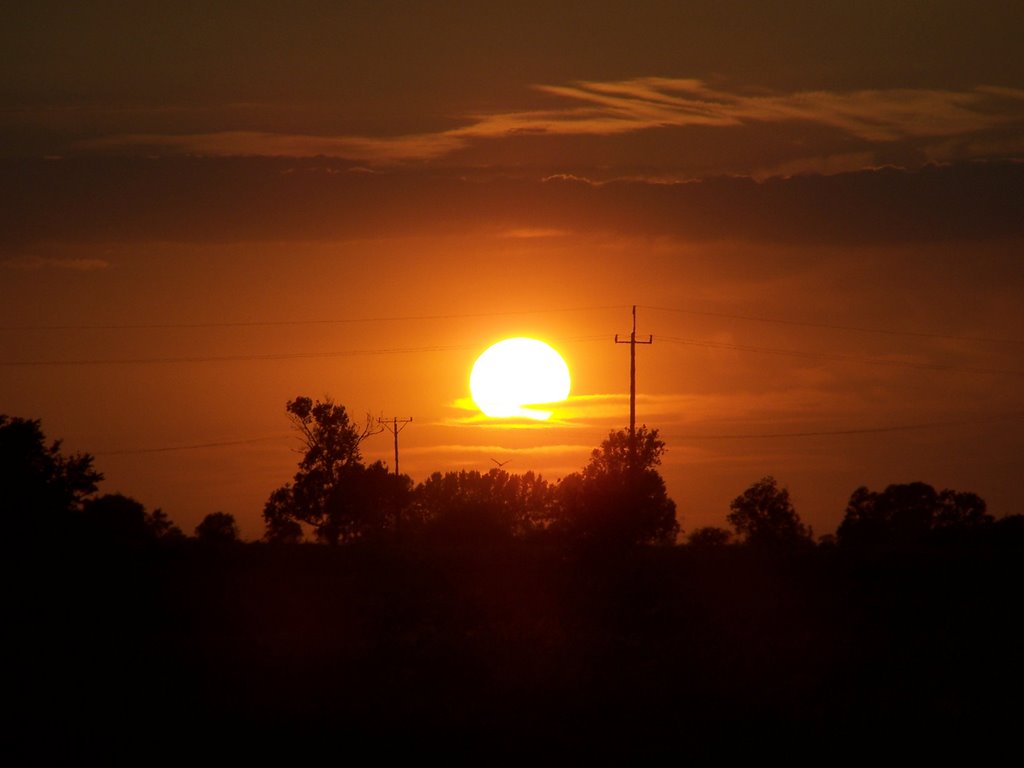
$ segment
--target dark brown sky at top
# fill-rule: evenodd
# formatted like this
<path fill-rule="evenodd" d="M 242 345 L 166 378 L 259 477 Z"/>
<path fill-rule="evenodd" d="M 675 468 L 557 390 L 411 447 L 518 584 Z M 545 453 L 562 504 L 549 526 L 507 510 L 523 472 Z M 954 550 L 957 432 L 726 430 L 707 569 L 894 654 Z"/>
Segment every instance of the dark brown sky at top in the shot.
<path fill-rule="evenodd" d="M 1014 2 L 784 3 L 708 2 L 606 3 L 411 3 L 257 2 L 176 4 L 100 2 L 81 7 L 45 1 L 8 10 L 0 37 L 0 91 L 5 101 L 3 154 L 66 151 L 73 140 L 125 133 L 203 133 L 217 131 L 266 131 L 289 134 L 380 136 L 421 133 L 456 127 L 476 115 L 544 106 L 551 99 L 534 86 L 562 86 L 580 81 L 617 81 L 643 77 L 696 78 L 727 89 L 778 92 L 932 89 L 967 90 L 980 85 L 1018 87 L 1024 80 L 1024 67 L 1017 37 L 1023 11 Z"/>
<path fill-rule="evenodd" d="M 556 477 L 578 468 L 624 411 L 622 350 L 610 342 L 635 302 L 658 343 L 641 356 L 641 414 L 670 438 L 665 474 L 686 528 L 722 522 L 730 499 L 763 474 L 777 474 L 820 534 L 833 529 L 854 486 L 918 480 L 980 492 L 1000 515 L 1024 509 L 1020 487 L 1024 246 L 1024 6 L 1014 2 L 719 3 L 310 3 L 30 3 L 5 11 L 0 37 L 0 412 L 42 418 L 49 434 L 96 454 L 110 491 L 131 492 L 189 527 L 215 508 L 238 514 L 247 535 L 258 536 L 261 502 L 294 471 L 281 408 L 296 394 L 331 394 L 352 408 L 414 416 L 401 466 L 417 479 L 438 468 L 488 468 L 496 455 Z M 556 341 L 575 373 L 573 418 L 546 431 L 488 429 L 458 405 L 473 358 L 492 340 L 521 332 Z M 370 458 L 390 459 L 384 443 L 368 448 Z M 236 441 L 230 448 L 162 449 Z"/>

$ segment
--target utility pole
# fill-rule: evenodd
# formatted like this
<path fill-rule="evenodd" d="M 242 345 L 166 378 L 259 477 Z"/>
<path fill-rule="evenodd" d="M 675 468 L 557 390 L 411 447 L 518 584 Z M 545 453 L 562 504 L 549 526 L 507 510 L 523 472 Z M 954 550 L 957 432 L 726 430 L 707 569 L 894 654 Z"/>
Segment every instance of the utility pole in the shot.
<path fill-rule="evenodd" d="M 390 423 L 382 418 L 378 418 L 378 423 L 393 434 L 394 441 L 395 471 L 396 481 L 399 477 L 399 452 L 398 435 L 407 424 L 413 421 L 412 417 L 400 419 L 394 416 Z M 398 536 L 400 528 L 401 507 L 401 503 L 398 496 L 400 492 L 398 483 L 396 482 L 395 489 L 396 498 L 395 501 L 395 535 Z"/>
<path fill-rule="evenodd" d="M 399 474 L 399 458 L 398 435 L 407 424 L 413 421 L 412 417 L 400 419 L 394 416 L 390 423 L 387 421 L 379 418 L 377 422 L 394 435 L 394 449 L 395 461 L 394 465 L 396 478 Z"/>
<path fill-rule="evenodd" d="M 636 339 L 636 305 L 632 305 L 632 329 L 628 341 L 619 339 L 619 334 L 615 335 L 615 343 L 628 343 L 630 347 L 630 411 L 629 428 L 630 450 L 630 467 L 631 471 L 635 469 L 636 459 L 636 438 L 635 431 L 636 409 L 636 344 L 653 344 L 653 336 L 649 335 L 646 341 Z"/>

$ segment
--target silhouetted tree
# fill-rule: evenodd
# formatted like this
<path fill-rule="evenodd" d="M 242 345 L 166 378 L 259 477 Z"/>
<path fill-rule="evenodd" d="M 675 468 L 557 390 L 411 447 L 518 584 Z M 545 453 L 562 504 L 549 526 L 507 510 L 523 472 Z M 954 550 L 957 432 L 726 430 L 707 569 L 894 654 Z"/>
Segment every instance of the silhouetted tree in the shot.
<path fill-rule="evenodd" d="M 1000 540 L 1019 545 L 1024 544 L 1024 514 L 1016 514 L 1000 518 L 993 523 L 992 527 Z"/>
<path fill-rule="evenodd" d="M 173 541 L 182 540 L 186 538 L 184 534 L 181 530 L 169 517 L 162 509 L 158 508 L 151 513 L 147 513 L 147 520 L 150 528 L 158 540 Z"/>
<path fill-rule="evenodd" d="M 743 543 L 757 546 L 778 547 L 789 547 L 810 544 L 812 540 L 812 532 L 809 526 L 803 524 L 792 503 L 787 489 L 778 487 L 775 477 L 767 476 L 752 485 L 730 503 L 730 512 L 727 516 L 727 520 Z"/>
<path fill-rule="evenodd" d="M 971 492 L 960 492 L 944 488 L 938 495 L 938 507 L 934 519 L 934 527 L 938 529 L 965 528 L 973 528 L 986 526 L 994 522 L 993 516 L 987 513 L 987 506 L 985 501 L 977 495 Z"/>
<path fill-rule="evenodd" d="M 435 472 L 415 489 L 413 512 L 422 522 L 456 536 L 514 537 L 524 535 L 544 528 L 549 521 L 554 493 L 553 488 L 542 477 L 531 472 L 519 475 L 495 468 L 484 474 L 477 471 Z"/>
<path fill-rule="evenodd" d="M 409 478 L 395 478 L 380 461 L 366 468 L 361 462 L 360 443 L 377 431 L 368 418 L 361 428 L 351 422 L 345 408 L 328 399 L 315 401 L 307 397 L 299 397 L 285 404 L 288 416 L 304 443 L 303 455 L 293 481 L 272 493 L 263 510 L 267 539 L 274 541 L 295 541 L 301 536 L 301 524 L 311 525 L 318 540 L 329 543 L 348 541 L 382 530 L 391 524 L 396 504 L 404 503 L 403 490 L 408 494 Z"/>
<path fill-rule="evenodd" d="M 84 501 L 82 507 L 81 518 L 88 533 L 103 542 L 113 544 L 135 545 L 183 538 L 181 531 L 162 510 L 158 509 L 150 513 L 146 511 L 145 506 L 134 498 L 120 494 L 107 494 Z"/>
<path fill-rule="evenodd" d="M 0 415 L 0 508 L 6 535 L 14 540 L 26 535 L 47 535 L 67 527 L 73 514 L 81 509 L 82 502 L 94 493 L 103 476 L 92 467 L 92 455 L 79 453 L 65 455 L 61 453 L 59 440 L 47 445 L 40 421 Z"/>
<path fill-rule="evenodd" d="M 274 490 L 263 508 L 263 516 L 265 524 L 264 540 L 272 543 L 291 544 L 301 541 L 303 537 L 302 527 L 295 517 L 292 508 L 293 503 L 291 484 Z"/>
<path fill-rule="evenodd" d="M 214 512 L 206 515 L 200 523 L 195 527 L 195 536 L 199 541 L 210 544 L 229 544 L 238 542 L 240 537 L 239 530 L 235 519 L 232 514 L 221 512 Z"/>
<path fill-rule="evenodd" d="M 724 528 L 713 526 L 705 526 L 693 530 L 688 536 L 687 541 L 689 545 L 697 547 L 718 547 L 725 546 L 731 543 L 732 533 Z"/>
<path fill-rule="evenodd" d="M 874 492 L 862 486 L 851 494 L 843 519 L 837 531 L 838 542 L 842 545 L 862 548 L 901 547 L 920 542 L 934 532 L 943 531 L 947 536 L 989 525 L 994 519 L 987 513 L 985 502 L 975 494 L 950 490 L 936 491 L 931 485 L 921 482 L 889 485 L 883 492 Z"/>
<path fill-rule="evenodd" d="M 679 531 L 675 503 L 668 497 L 663 479 L 656 469 L 666 448 L 656 429 L 648 429 L 645 425 L 636 430 L 635 453 L 627 430 L 613 431 L 591 455 L 588 465 L 580 472 L 569 475 L 559 482 L 556 526 L 575 538 L 586 541 L 627 545 L 642 543 L 673 543 Z"/>

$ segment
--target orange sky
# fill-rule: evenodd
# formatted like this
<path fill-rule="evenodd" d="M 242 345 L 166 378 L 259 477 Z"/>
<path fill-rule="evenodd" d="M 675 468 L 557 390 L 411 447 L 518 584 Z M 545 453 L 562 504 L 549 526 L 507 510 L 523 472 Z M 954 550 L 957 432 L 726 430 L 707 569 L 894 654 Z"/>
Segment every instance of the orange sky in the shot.
<path fill-rule="evenodd" d="M 190 529 L 209 511 L 231 511 L 249 537 L 259 536 L 261 504 L 296 468 L 283 404 L 297 395 L 331 395 L 355 413 L 415 418 L 401 436 L 401 468 L 420 481 L 432 470 L 490 468 L 492 457 L 555 479 L 583 466 L 591 449 L 628 419 L 628 352 L 612 338 L 629 330 L 629 306 L 639 304 L 639 331 L 656 341 L 638 351 L 639 421 L 659 428 L 669 447 L 663 471 L 685 528 L 723 523 L 729 501 L 766 473 L 790 487 L 798 511 L 820 533 L 834 531 L 853 488 L 916 480 L 980 493 L 997 515 L 1023 510 L 1024 278 L 1024 60 L 1012 33 L 1024 20 L 1015 4 L 900 6 L 870 3 L 842 11 L 811 5 L 782 19 L 741 4 L 639 4 L 631 14 L 599 7 L 468 12 L 453 5 L 338 10 L 329 5 L 229 4 L 214 12 L 186 7 L 167 19 L 102 4 L 75 12 L 45 3 L 19 12 L 2 33 L 0 77 L 0 413 L 36 418 L 69 449 L 93 452 L 107 491 L 129 493 Z M 573 374 L 573 397 L 564 423 L 513 429 L 481 423 L 460 407 L 475 356 L 496 340 L 517 334 L 545 339 L 563 353 Z M 389 434 L 367 440 L 365 456 L 392 461 Z"/>

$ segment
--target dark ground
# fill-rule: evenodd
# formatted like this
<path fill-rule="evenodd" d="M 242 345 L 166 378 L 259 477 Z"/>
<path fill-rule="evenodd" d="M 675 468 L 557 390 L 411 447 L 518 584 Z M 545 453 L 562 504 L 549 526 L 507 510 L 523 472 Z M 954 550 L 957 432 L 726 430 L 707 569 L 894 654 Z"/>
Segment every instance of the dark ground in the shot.
<path fill-rule="evenodd" d="M 739 548 L 659 548 L 601 554 L 520 542 L 488 546 L 423 545 L 293 546 L 244 545 L 82 550 L 69 547 L 9 551 L 8 725 L 17 745 L 33 754 L 103 752 L 159 755 L 211 742 L 235 755 L 254 750 L 328 748 L 332 754 L 483 756 L 489 759 L 718 757 L 777 753 L 811 759 L 984 752 L 1017 744 L 1024 729 L 1024 630 L 1021 625 L 1024 549 L 1019 541 L 982 541 L 867 557 L 823 546 L 789 555 Z"/>

